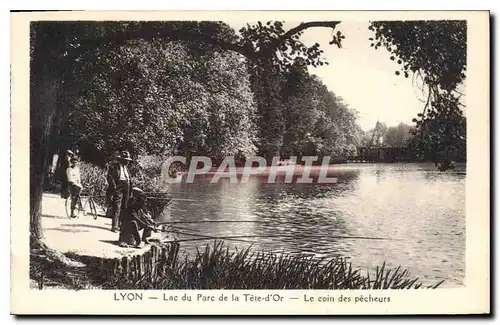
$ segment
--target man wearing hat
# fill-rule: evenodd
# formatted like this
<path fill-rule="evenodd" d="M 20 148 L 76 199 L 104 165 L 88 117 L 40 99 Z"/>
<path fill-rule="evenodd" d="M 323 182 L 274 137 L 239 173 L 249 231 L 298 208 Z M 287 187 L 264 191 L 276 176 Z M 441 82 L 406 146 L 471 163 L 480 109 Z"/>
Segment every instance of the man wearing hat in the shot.
<path fill-rule="evenodd" d="M 127 166 L 132 160 L 128 151 L 122 151 L 115 162 L 111 163 L 108 169 L 107 177 L 108 187 L 108 191 L 111 197 L 110 204 L 108 210 L 108 214 L 112 219 L 112 231 L 117 232 L 121 225 L 120 214 L 121 216 L 121 211 L 127 207 L 127 203 L 129 199 L 131 187 L 131 181 L 129 171 Z"/>

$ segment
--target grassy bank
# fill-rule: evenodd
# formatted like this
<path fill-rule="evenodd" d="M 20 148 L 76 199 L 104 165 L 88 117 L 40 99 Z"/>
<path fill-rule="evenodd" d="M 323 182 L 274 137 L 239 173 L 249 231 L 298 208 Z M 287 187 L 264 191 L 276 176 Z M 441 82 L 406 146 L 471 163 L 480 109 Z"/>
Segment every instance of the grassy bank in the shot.
<path fill-rule="evenodd" d="M 318 260 L 311 257 L 257 252 L 252 252 L 249 248 L 239 251 L 232 251 L 222 242 L 215 242 L 213 246 L 208 245 L 195 256 L 189 259 L 177 255 L 165 270 L 151 278 L 131 279 L 121 276 L 110 277 L 106 281 L 91 274 L 103 274 L 92 269 L 92 266 L 81 267 L 63 262 L 58 258 L 47 259 L 47 253 L 42 254 L 43 248 L 36 252 L 32 249 L 30 272 L 31 278 L 41 287 L 53 286 L 76 290 L 94 287 L 105 289 L 295 289 L 403 289 L 436 288 L 443 282 L 429 285 L 422 284 L 418 278 L 412 277 L 407 270 L 401 268 L 387 269 L 384 264 L 374 269 L 374 276 L 365 275 L 360 269 L 355 269 L 344 258 L 322 259 Z"/>
<path fill-rule="evenodd" d="M 87 266 L 76 260 L 71 259 L 60 253 L 49 248 L 43 243 L 31 236 L 30 239 L 30 264 L 29 271 L 31 287 L 40 289 L 47 288 L 71 289 L 75 290 L 93 288 L 93 280 L 86 275 L 88 271 Z"/>

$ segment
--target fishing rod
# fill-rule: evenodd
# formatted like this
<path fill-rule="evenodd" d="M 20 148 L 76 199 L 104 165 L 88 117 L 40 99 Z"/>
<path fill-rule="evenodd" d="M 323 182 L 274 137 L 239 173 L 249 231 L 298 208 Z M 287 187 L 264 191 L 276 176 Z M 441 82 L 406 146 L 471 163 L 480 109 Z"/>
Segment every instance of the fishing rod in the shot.
<path fill-rule="evenodd" d="M 178 224 L 186 223 L 189 224 L 189 223 L 193 224 L 198 223 L 273 223 L 269 221 L 264 221 L 244 220 L 194 220 L 192 221 L 160 221 L 155 224 L 159 225 Z"/>
<path fill-rule="evenodd" d="M 264 221 L 240 220 L 205 220 L 183 221 L 161 221 L 157 222 L 153 220 L 150 214 L 142 209 L 133 214 L 134 218 L 146 226 L 154 229 L 158 226 L 175 225 L 173 224 L 206 223 L 220 222 L 233 223 L 271 223 Z M 183 227 L 173 226 L 180 229 Z M 194 230 L 189 229 L 192 231 Z"/>
<path fill-rule="evenodd" d="M 165 200 L 169 200 L 186 201 L 190 201 L 195 202 L 200 200 L 193 199 L 177 198 L 176 198 L 172 195 L 173 193 L 164 194 L 160 195 L 159 196 L 157 192 L 144 192 L 147 198 L 151 199 L 152 198 L 160 199 Z"/>
<path fill-rule="evenodd" d="M 199 230 L 183 227 L 176 226 L 172 226 L 172 227 L 174 230 L 177 229 L 191 231 L 197 233 L 199 232 Z M 165 230 L 168 231 L 168 229 Z M 176 231 L 171 231 L 174 232 Z"/>
<path fill-rule="evenodd" d="M 195 234 L 178 231 L 173 231 L 177 234 L 196 236 L 200 238 L 196 238 L 178 239 L 174 241 L 179 242 L 185 242 L 190 241 L 207 240 L 226 239 L 241 242 L 254 244 L 259 242 L 252 241 L 236 238 L 231 238 L 231 236 L 222 237 L 208 236 L 199 234 Z"/>
<path fill-rule="evenodd" d="M 173 232 L 186 235 L 197 236 L 201 238 L 198 239 L 229 239 L 252 238 L 296 238 L 300 237 L 305 238 L 317 238 L 320 236 L 297 236 L 275 235 L 248 235 L 230 236 L 220 237 L 208 236 L 197 234 L 189 233 L 185 233 L 177 231 L 171 231 Z M 230 223 L 272 223 L 268 221 L 237 220 L 196 220 L 194 221 L 170 221 L 154 222 L 155 226 L 163 225 L 189 223 L 211 223 L 218 222 L 225 223 L 223 222 Z M 374 240 L 389 240 L 396 241 L 399 239 L 395 239 L 383 237 L 359 236 L 330 236 L 327 238 L 344 239 L 351 239 Z M 172 226 L 174 228 L 182 229 L 182 227 Z M 191 231 L 194 231 L 192 229 L 188 229 Z M 167 231 L 166 229 L 162 231 Z M 185 230 L 188 230 L 186 227 Z"/>
<path fill-rule="evenodd" d="M 249 235 L 227 236 L 209 236 L 197 234 L 181 232 L 176 232 L 176 233 L 193 236 L 197 236 L 196 240 L 205 239 L 230 239 L 253 238 L 296 238 L 299 236 L 269 235 Z M 395 240 L 395 239 L 380 237 L 355 236 L 354 236 L 331 236 L 328 238 L 345 239 L 357 239 L 378 240 Z M 302 236 L 300 237 L 309 239 L 316 238 L 320 236 L 306 237 L 308 236 Z"/>
<path fill-rule="evenodd" d="M 179 198 L 170 198 L 174 201 L 180 201 L 195 202 L 199 202 L 200 200 L 191 199 Z"/>
<path fill-rule="evenodd" d="M 165 233 L 171 232 L 177 234 L 196 236 L 200 238 L 177 239 L 175 239 L 174 242 L 184 242 L 189 241 L 206 240 L 219 239 L 219 237 L 201 235 L 199 234 L 188 233 L 180 231 L 174 229 L 166 230 L 161 229 L 160 232 L 167 232 Z M 236 238 L 232 239 L 228 237 L 227 239 L 240 242 L 249 243 L 253 244 L 259 242 L 246 240 Z M 187 228 L 181 228 L 190 231 L 194 231 L 192 230 Z"/>
<path fill-rule="evenodd" d="M 142 223 L 144 225 L 158 232 L 170 232 L 168 231 L 174 232 L 176 232 L 171 230 L 177 229 L 191 231 L 195 232 L 199 232 L 200 231 L 193 229 L 184 227 L 174 226 L 176 225 L 171 226 L 170 225 L 171 229 L 165 228 L 165 227 L 164 223 L 163 226 L 164 227 L 159 229 L 156 227 L 162 225 L 161 223 L 158 223 L 152 220 L 151 216 L 146 214 L 146 213 L 139 211 L 138 212 L 138 213 L 133 214 L 134 218 L 138 221 Z"/>
<path fill-rule="evenodd" d="M 205 240 L 209 240 L 209 238 L 191 238 L 187 239 L 179 239 L 174 242 L 187 242 Z M 257 244 L 260 242 L 254 241 L 244 240 L 240 239 L 224 238 L 223 239 L 239 242 L 250 244 Z M 218 238 L 212 238 L 215 239 L 220 239 Z"/>

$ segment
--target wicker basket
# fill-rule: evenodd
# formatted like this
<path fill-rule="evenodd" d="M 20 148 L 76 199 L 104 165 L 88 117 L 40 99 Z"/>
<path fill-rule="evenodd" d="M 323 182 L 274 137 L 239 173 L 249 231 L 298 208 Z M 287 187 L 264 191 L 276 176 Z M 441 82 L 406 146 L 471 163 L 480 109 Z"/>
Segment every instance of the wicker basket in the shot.
<path fill-rule="evenodd" d="M 168 193 L 160 192 L 148 192 L 144 194 L 146 194 L 147 202 L 146 204 L 148 209 L 152 214 L 153 220 L 157 221 L 166 208 L 173 202 L 173 198 L 168 195 Z"/>

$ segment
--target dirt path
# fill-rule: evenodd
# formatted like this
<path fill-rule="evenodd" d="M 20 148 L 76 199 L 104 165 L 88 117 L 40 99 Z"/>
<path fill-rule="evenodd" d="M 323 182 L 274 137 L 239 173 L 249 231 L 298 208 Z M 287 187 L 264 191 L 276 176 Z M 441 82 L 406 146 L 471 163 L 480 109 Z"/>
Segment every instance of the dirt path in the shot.
<path fill-rule="evenodd" d="M 50 248 L 64 254 L 69 253 L 74 253 L 78 255 L 106 258 L 116 258 L 126 256 L 130 256 L 143 253 L 149 250 L 150 246 L 147 245 L 141 249 L 133 248 L 122 248 L 118 246 L 118 238 L 119 234 L 111 231 L 111 220 L 107 218 L 98 217 L 95 221 L 91 215 L 85 215 L 75 219 L 70 219 L 66 216 L 64 204 L 64 200 L 58 195 L 52 194 L 44 194 L 42 204 L 42 222 L 44 238 L 43 242 Z M 153 233 L 153 237 L 162 235 Z"/>

